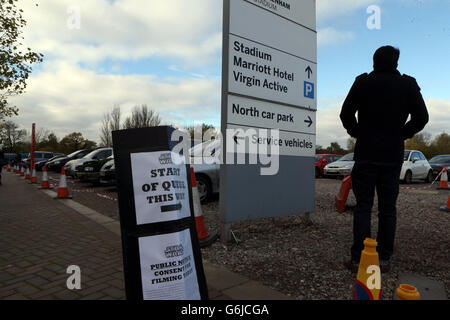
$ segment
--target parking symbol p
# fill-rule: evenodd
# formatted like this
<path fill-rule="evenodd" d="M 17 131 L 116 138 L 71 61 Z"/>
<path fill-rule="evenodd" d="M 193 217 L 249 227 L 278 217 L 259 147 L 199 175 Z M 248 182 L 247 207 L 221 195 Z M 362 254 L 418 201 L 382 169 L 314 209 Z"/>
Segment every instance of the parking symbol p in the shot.
<path fill-rule="evenodd" d="M 314 83 L 309 82 L 305 81 L 304 84 L 304 96 L 307 98 L 314 99 Z"/>

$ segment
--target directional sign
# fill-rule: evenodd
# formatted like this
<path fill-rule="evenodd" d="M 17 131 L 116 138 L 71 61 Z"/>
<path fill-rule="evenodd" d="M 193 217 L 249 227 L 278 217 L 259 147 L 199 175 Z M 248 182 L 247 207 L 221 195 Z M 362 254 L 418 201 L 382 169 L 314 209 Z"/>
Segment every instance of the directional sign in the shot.
<path fill-rule="evenodd" d="M 228 127 L 229 130 L 234 130 L 234 142 L 242 147 L 240 148 L 236 147 L 236 148 L 227 150 L 227 153 L 266 154 L 270 155 L 274 153 L 274 146 L 281 156 L 314 157 L 315 153 L 315 136 L 308 134 L 299 133 L 295 132 L 281 131 L 277 133 L 272 130 L 258 128 L 230 125 Z"/>
<path fill-rule="evenodd" d="M 308 79 L 312 78 L 311 77 L 311 74 L 313 74 L 313 70 L 312 70 L 311 66 L 307 65 L 309 66 L 305 69 L 305 73 L 306 71 L 308 75 Z"/>
<path fill-rule="evenodd" d="M 239 97 L 230 95 L 228 101 L 228 124 L 248 126 L 258 128 L 263 128 L 278 129 L 284 131 L 290 131 L 315 135 L 316 131 L 315 123 L 316 115 L 315 111 L 286 106 L 281 105 L 254 99 Z M 307 120 L 311 118 L 311 122 L 304 122 Z"/>
<path fill-rule="evenodd" d="M 311 84 L 311 79 L 316 73 L 316 65 L 297 57 L 252 41 L 231 35 L 230 37 L 229 60 L 229 92 L 268 100 L 312 109 L 316 109 L 316 100 L 303 95 L 302 91 L 305 80 L 308 80 Z M 305 74 L 305 69 L 311 71 Z"/>
<path fill-rule="evenodd" d="M 316 31 L 309 29 L 291 21 L 282 18 L 278 15 L 264 9 L 258 8 L 252 3 L 241 0 L 230 0 L 230 34 L 239 36 L 243 38 L 251 40 L 310 61 L 313 63 L 317 63 L 317 35 Z M 311 0 L 305 1 L 295 0 L 299 3 L 298 9 L 303 11 L 303 15 L 316 15 L 312 13 L 315 8 L 310 8 L 312 4 L 307 4 Z M 293 4 L 294 0 L 288 1 Z"/>
<path fill-rule="evenodd" d="M 316 0 L 296 0 L 288 1 L 290 0 L 274 1 L 248 0 L 246 1 L 248 2 L 270 11 L 275 14 L 283 17 L 294 22 L 304 26 L 315 31 L 316 27 L 316 16 L 309 13 L 315 12 Z"/>
<path fill-rule="evenodd" d="M 232 159 L 244 164 L 235 165 L 228 162 L 221 166 L 220 183 L 220 206 L 223 241 L 229 240 L 227 229 L 231 222 L 264 217 L 273 217 L 314 211 L 314 161 L 316 142 L 317 82 L 317 42 L 315 0 L 224 0 L 222 91 L 222 121 L 223 151 L 226 159 Z M 261 160 L 252 166 L 253 159 Z"/>

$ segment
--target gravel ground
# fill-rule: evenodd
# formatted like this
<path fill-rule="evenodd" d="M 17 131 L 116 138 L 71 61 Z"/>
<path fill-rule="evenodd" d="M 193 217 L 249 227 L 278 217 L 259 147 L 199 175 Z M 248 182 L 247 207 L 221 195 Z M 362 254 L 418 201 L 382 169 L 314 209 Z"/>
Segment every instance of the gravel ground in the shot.
<path fill-rule="evenodd" d="M 316 184 L 316 212 L 312 213 L 310 223 L 306 222 L 303 215 L 297 215 L 246 222 L 233 223 L 231 228 L 240 242 L 233 242 L 225 245 L 219 241 L 207 248 L 202 249 L 203 259 L 214 264 L 220 265 L 231 271 L 238 273 L 297 299 L 325 299 L 340 300 L 353 299 L 353 290 L 356 276 L 342 266 L 343 258 L 348 258 L 352 241 L 352 211 L 347 211 L 340 215 L 334 208 L 334 198 L 340 187 L 341 181 L 333 179 L 317 179 Z M 449 192 L 444 190 L 422 190 L 425 184 L 416 183 L 408 186 L 416 189 L 408 189 L 402 184 L 398 204 L 398 219 L 396 240 L 391 272 L 382 275 L 382 284 L 384 299 L 392 300 L 399 273 L 413 273 L 444 282 L 448 297 L 450 297 L 450 214 L 439 210 L 440 206 L 446 204 Z M 119 219 L 117 201 L 111 200 L 118 197 L 116 187 L 106 186 L 98 186 L 68 179 L 68 187 L 75 200 L 114 219 Z M 219 203 L 217 197 L 202 206 L 206 225 L 209 232 L 219 232 Z M 372 222 L 372 236 L 376 238 L 377 222 L 377 202 L 375 198 Z M 50 174 L 50 183 L 57 184 L 60 175 Z M 352 205 L 357 203 L 351 191 L 347 204 Z"/>
<path fill-rule="evenodd" d="M 311 215 L 311 223 L 306 223 L 301 215 L 247 222 L 233 223 L 231 228 L 241 242 L 224 245 L 218 242 L 203 250 L 203 258 L 212 263 L 222 265 L 230 270 L 262 283 L 297 299 L 334 299 L 338 300 L 353 299 L 353 290 L 356 276 L 342 266 L 344 258 L 349 257 L 352 240 L 352 212 L 348 211 L 342 214 L 337 213 L 334 206 L 334 198 L 340 188 L 341 180 L 319 179 L 316 183 L 316 212 Z M 450 215 L 438 209 L 447 202 L 448 191 L 406 189 L 402 186 L 398 202 L 398 221 L 395 248 L 391 272 L 382 275 L 382 284 L 384 299 L 393 299 L 393 294 L 397 284 L 399 274 L 407 272 L 425 276 L 445 283 L 447 294 L 450 298 L 450 251 Z M 203 213 L 209 231 L 219 230 L 218 202 L 214 201 L 203 206 Z M 375 198 L 372 222 L 372 236 L 376 237 L 377 223 L 377 202 Z M 347 203 L 351 205 L 357 204 L 352 191 Z M 412 184 L 413 188 L 423 188 L 425 184 Z"/>

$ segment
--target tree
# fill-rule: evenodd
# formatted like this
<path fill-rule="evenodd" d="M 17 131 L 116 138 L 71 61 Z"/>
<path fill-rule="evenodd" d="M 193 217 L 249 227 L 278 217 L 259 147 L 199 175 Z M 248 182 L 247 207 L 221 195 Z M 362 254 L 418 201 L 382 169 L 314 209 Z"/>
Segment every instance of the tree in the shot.
<path fill-rule="evenodd" d="M 405 149 L 414 150 L 418 150 L 422 152 L 425 156 L 425 157 L 429 158 L 431 154 L 430 151 L 431 137 L 430 133 L 422 132 L 417 134 L 413 137 L 405 142 Z"/>
<path fill-rule="evenodd" d="M 96 146 L 96 142 L 88 140 L 84 138 L 83 137 L 81 133 L 78 133 L 74 132 L 64 137 L 60 142 L 60 151 L 63 153 L 68 154 L 81 149 L 90 149 L 95 147 Z"/>
<path fill-rule="evenodd" d="M 111 133 L 116 130 L 120 130 L 121 111 L 119 105 L 115 105 L 111 111 L 105 114 L 104 113 L 104 118 L 102 122 L 101 134 L 100 136 L 101 146 L 108 147 L 112 147 L 113 143 L 112 142 L 112 137 Z"/>
<path fill-rule="evenodd" d="M 215 126 L 203 123 L 202 124 L 200 128 L 200 125 L 194 126 L 189 126 L 185 127 L 185 131 L 186 129 L 192 139 L 196 137 L 195 133 L 196 134 L 199 135 L 199 132 L 201 128 L 201 134 L 202 139 L 204 137 L 206 132 L 210 130 L 212 130 L 210 132 L 214 137 L 216 132 Z"/>
<path fill-rule="evenodd" d="M 342 155 L 347 153 L 339 144 L 338 142 L 332 142 L 329 147 L 326 148 L 327 153 L 334 154 L 340 154 Z"/>
<path fill-rule="evenodd" d="M 315 153 L 318 154 L 322 154 L 326 153 L 326 149 L 325 149 L 320 145 L 316 145 L 316 148 Z"/>
<path fill-rule="evenodd" d="M 17 9 L 15 4 L 19 0 L 0 0 L 0 119 L 18 114 L 18 107 L 9 105 L 7 99 L 12 96 L 22 94 L 27 86 L 26 82 L 32 70 L 31 64 L 42 61 L 43 54 L 33 52 L 30 48 L 23 48 L 22 28 L 26 25 L 26 21 L 22 17 L 23 9 Z"/>
<path fill-rule="evenodd" d="M 158 113 L 153 110 L 149 110 L 147 105 L 143 104 L 140 109 L 139 106 L 135 106 L 132 112 L 132 115 L 125 120 L 124 127 L 125 129 L 140 128 L 148 127 L 159 126 L 161 122 L 161 119 Z"/>
<path fill-rule="evenodd" d="M 350 137 L 347 141 L 347 152 L 350 153 L 354 152 L 356 143 L 356 139 L 352 137 Z"/>
<path fill-rule="evenodd" d="M 39 144 L 37 144 L 37 150 L 46 151 L 56 152 L 59 151 L 60 147 L 57 136 L 52 132 L 47 135 L 47 137 Z"/>
<path fill-rule="evenodd" d="M 18 125 L 12 121 L 6 121 L 0 125 L 0 140 L 5 147 L 8 152 L 21 152 L 22 147 L 20 147 L 21 143 L 23 144 L 27 136 L 27 131 L 23 129 L 20 130 Z"/>
<path fill-rule="evenodd" d="M 426 156 L 429 158 L 433 157 L 437 155 L 446 154 L 450 154 L 450 136 L 446 133 L 444 132 L 439 135 L 435 137 L 435 138 L 432 142 L 429 148 L 429 154 Z"/>

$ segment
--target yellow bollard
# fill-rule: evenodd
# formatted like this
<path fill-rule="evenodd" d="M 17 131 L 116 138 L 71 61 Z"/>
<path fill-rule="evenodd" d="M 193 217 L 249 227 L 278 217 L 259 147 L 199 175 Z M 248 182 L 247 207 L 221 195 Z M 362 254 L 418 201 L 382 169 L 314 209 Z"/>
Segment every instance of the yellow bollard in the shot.
<path fill-rule="evenodd" d="M 413 286 L 406 284 L 400 284 L 396 291 L 398 299 L 399 300 L 420 300 L 420 294 L 417 289 Z"/>
<path fill-rule="evenodd" d="M 381 273 L 379 265 L 379 258 L 376 250 L 377 244 L 376 240 L 368 238 L 366 238 L 364 242 L 365 247 L 362 252 L 357 276 L 355 290 L 355 300 L 382 300 L 381 277 Z"/>

